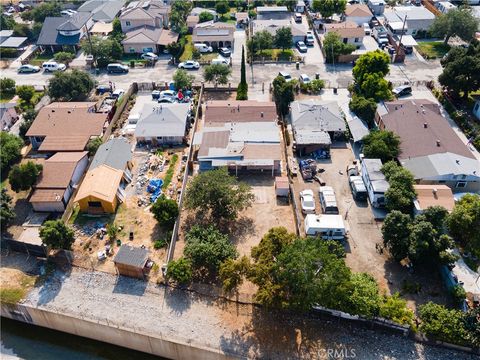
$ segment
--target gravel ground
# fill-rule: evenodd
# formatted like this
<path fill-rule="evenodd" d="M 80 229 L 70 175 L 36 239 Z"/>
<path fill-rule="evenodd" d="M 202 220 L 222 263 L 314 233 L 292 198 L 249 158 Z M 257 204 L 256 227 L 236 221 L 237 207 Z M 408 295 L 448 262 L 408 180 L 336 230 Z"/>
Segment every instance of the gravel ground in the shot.
<path fill-rule="evenodd" d="M 336 322 L 262 310 L 252 306 L 221 302 L 179 290 L 170 290 L 130 278 L 118 278 L 113 275 L 74 268 L 68 273 L 57 271 L 40 287 L 33 289 L 24 302 L 30 305 L 96 319 L 101 319 L 148 333 L 189 341 L 194 344 L 218 348 L 227 353 L 247 358 L 306 358 L 310 359 L 343 358 L 370 359 L 474 359 L 466 354 L 423 345 L 402 337 L 390 335 Z"/>

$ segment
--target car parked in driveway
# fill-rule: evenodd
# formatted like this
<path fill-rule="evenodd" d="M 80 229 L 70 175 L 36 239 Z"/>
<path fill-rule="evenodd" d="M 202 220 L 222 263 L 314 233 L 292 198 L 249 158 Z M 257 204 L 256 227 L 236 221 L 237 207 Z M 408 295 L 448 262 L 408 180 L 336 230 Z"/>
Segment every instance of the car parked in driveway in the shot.
<path fill-rule="evenodd" d="M 157 61 L 159 56 L 152 52 L 148 52 L 141 55 L 141 57 L 142 59 L 150 61 Z"/>
<path fill-rule="evenodd" d="M 300 195 L 302 213 L 307 214 L 314 214 L 315 212 L 315 202 L 314 195 L 313 191 L 309 189 L 306 189 L 302 191 L 301 190 Z"/>
<path fill-rule="evenodd" d="M 311 80 L 308 75 L 304 74 L 301 74 L 299 77 L 299 79 L 300 83 L 304 84 L 308 84 L 312 81 Z"/>
<path fill-rule="evenodd" d="M 27 64 L 19 67 L 17 70 L 18 73 L 36 73 L 40 71 L 41 70 L 39 66 L 29 65 L 31 64 Z"/>
<path fill-rule="evenodd" d="M 308 49 L 306 45 L 303 41 L 298 41 L 296 44 L 296 46 L 299 52 L 304 53 L 306 53 Z"/>
<path fill-rule="evenodd" d="M 312 32 L 313 31 L 307 31 L 307 33 L 305 37 L 305 44 L 308 46 L 314 46 L 315 40 L 315 38 Z"/>
<path fill-rule="evenodd" d="M 393 89 L 392 92 L 396 98 L 408 95 L 412 93 L 412 89 L 411 86 L 407 85 L 403 85 L 405 86 L 400 86 Z"/>
<path fill-rule="evenodd" d="M 284 78 L 286 82 L 287 81 L 288 82 L 292 80 L 292 78 L 290 74 L 286 72 L 279 72 L 278 76 L 280 76 Z"/>
<path fill-rule="evenodd" d="M 58 63 L 54 61 L 47 61 L 42 64 L 42 68 L 43 68 L 45 72 L 52 72 L 59 71 L 63 71 L 66 69 L 66 65 L 64 64 Z"/>
<path fill-rule="evenodd" d="M 187 60 L 187 61 L 179 63 L 178 68 L 183 69 L 199 69 L 200 65 L 197 61 L 191 60 Z"/>
<path fill-rule="evenodd" d="M 224 57 L 230 57 L 231 55 L 231 50 L 229 48 L 225 47 L 219 49 L 219 54 L 223 56 Z"/>

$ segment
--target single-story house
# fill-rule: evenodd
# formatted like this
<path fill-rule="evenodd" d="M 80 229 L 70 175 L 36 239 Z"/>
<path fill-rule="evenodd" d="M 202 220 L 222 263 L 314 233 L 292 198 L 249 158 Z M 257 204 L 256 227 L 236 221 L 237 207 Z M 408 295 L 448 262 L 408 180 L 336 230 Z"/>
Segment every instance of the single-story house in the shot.
<path fill-rule="evenodd" d="M 225 123 L 215 127 L 206 127 L 199 133 L 195 136 L 194 143 L 198 150 L 197 159 L 199 163 L 200 171 L 205 171 L 221 167 L 226 167 L 237 175 L 240 172 L 248 172 L 250 171 L 271 173 L 273 175 L 281 173 L 281 159 L 280 132 L 276 123 L 271 122 L 253 122 Z"/>
<path fill-rule="evenodd" d="M 140 116 L 135 129 L 135 137 L 138 142 L 149 142 L 155 144 L 161 144 L 178 145 L 184 142 L 187 131 L 190 126 L 190 104 L 183 103 L 165 104 L 156 104 L 146 103 L 141 111 Z"/>
<path fill-rule="evenodd" d="M 452 191 L 448 186 L 444 185 L 437 185 L 414 185 L 414 189 L 417 195 L 414 201 L 414 211 L 416 215 L 422 214 L 424 210 L 429 207 L 436 206 L 440 206 L 445 208 L 448 212 L 452 211 L 455 205 L 454 197 Z"/>
<path fill-rule="evenodd" d="M 34 210 L 41 212 L 58 212 L 63 213 L 76 187 L 84 173 L 88 164 L 88 152 L 83 151 L 81 152 L 58 152 L 44 162 L 43 169 L 36 184 L 32 195 L 29 200 Z"/>
<path fill-rule="evenodd" d="M 169 21 L 170 6 L 164 4 L 164 2 L 159 0 L 141 0 L 139 1 L 130 2 L 120 15 L 119 18 L 123 32 L 125 33 L 136 28 L 146 26 L 160 28 L 168 27 Z"/>
<path fill-rule="evenodd" d="M 60 51 L 64 49 L 72 49 L 76 50 L 80 42 L 94 24 L 92 17 L 92 13 L 88 12 L 79 12 L 71 16 L 53 17 L 46 17 L 37 41 L 37 45 L 42 49 L 46 48 L 50 48 L 52 52 L 56 51 Z"/>
<path fill-rule="evenodd" d="M 116 255 L 113 261 L 118 274 L 121 275 L 143 279 L 147 271 L 147 264 L 149 256 L 148 250 L 146 248 L 129 246 L 130 245 L 122 245 Z"/>
<path fill-rule="evenodd" d="M 102 136 L 105 128 L 108 124 L 108 114 L 96 113 L 95 108 L 96 103 L 92 102 L 56 102 L 42 108 L 27 132 L 26 135 L 29 139 L 33 149 L 42 152 L 59 152 L 84 151 L 88 142 L 91 138 Z"/>
<path fill-rule="evenodd" d="M 256 9 L 257 16 L 257 20 L 286 20 L 290 19 L 292 14 L 286 6 L 258 6 Z"/>
<path fill-rule="evenodd" d="M 204 43 L 215 48 L 224 47 L 233 47 L 234 39 L 235 25 L 221 22 L 208 21 L 203 23 L 198 24 L 194 27 L 192 35 L 192 39 L 193 43 Z"/>
<path fill-rule="evenodd" d="M 8 131 L 13 124 L 19 119 L 19 115 L 17 113 L 15 109 L 16 103 L 12 102 L 7 102 L 9 103 L 0 103 L 0 127 L 2 131 Z"/>
<path fill-rule="evenodd" d="M 258 101 L 250 100 L 244 101 L 227 100 L 223 101 L 206 101 L 204 111 L 204 122 L 206 127 L 210 127 L 221 126 L 226 123 L 242 123 L 246 122 L 250 123 L 261 122 L 276 122 L 278 118 L 277 116 L 275 103 L 268 101 Z"/>
<path fill-rule="evenodd" d="M 386 5 L 385 0 L 368 0 L 368 2 L 367 4 L 369 8 L 375 16 L 376 16 L 384 14 L 385 9 Z"/>
<path fill-rule="evenodd" d="M 359 47 L 363 44 L 363 39 L 365 35 L 365 32 L 362 26 L 357 25 L 355 22 L 347 21 L 342 23 L 326 24 L 324 25 L 325 33 L 326 34 L 330 32 L 334 32 L 338 34 L 342 41 L 346 44 L 350 44 Z"/>
<path fill-rule="evenodd" d="M 258 32 L 263 31 L 267 31 L 274 36 L 279 28 L 285 27 L 290 28 L 292 33 L 292 40 L 295 44 L 298 41 L 304 41 L 307 32 L 307 28 L 302 24 L 298 24 L 290 19 L 277 19 L 261 20 L 257 19 L 252 21 L 252 28 L 254 36 Z"/>
<path fill-rule="evenodd" d="M 303 101 L 295 101 L 291 103 L 291 108 L 290 112 L 292 127 L 297 153 L 301 156 L 307 155 L 319 150 L 329 149 L 332 141 L 335 137 L 344 133 L 346 129 L 346 123 L 337 102 L 330 102 L 309 100 Z"/>
<path fill-rule="evenodd" d="M 28 38 L 26 37 L 21 37 L 13 36 L 14 31 L 12 30 L 0 30 L 0 49 L 9 49 L 18 50 L 22 49 L 24 44 Z"/>
<path fill-rule="evenodd" d="M 126 197 L 125 188 L 132 179 L 132 175 L 130 171 L 132 164 L 132 147 L 126 139 L 122 138 L 114 138 L 101 145 L 98 149 L 76 196 L 75 201 L 79 203 L 80 211 L 92 213 L 114 213 L 119 202 L 124 202 Z M 101 182 L 106 180 L 106 184 Z"/>
<path fill-rule="evenodd" d="M 480 120 L 480 96 L 474 96 L 474 101 L 475 99 L 474 105 L 472 110 L 473 114 L 476 118 Z"/>
<path fill-rule="evenodd" d="M 125 6 L 126 0 L 88 0 L 80 6 L 77 10 L 79 12 L 90 12 L 93 14 L 92 19 L 96 22 L 98 21 L 108 23 L 112 22 L 116 16 L 120 13 L 121 9 Z"/>
<path fill-rule="evenodd" d="M 385 103 L 378 106 L 375 120 L 379 128 L 394 131 L 401 139 L 399 162 L 412 173 L 418 184 L 443 184 L 449 186 L 453 192 L 480 192 L 480 161 L 474 156 L 472 152 L 451 127 L 447 120 L 442 116 L 439 105 L 428 100 L 416 99 L 414 100 L 399 100 Z"/>
<path fill-rule="evenodd" d="M 368 6 L 364 4 L 354 4 L 350 5 L 347 5 L 344 15 L 344 20 L 348 22 L 353 22 L 358 25 L 362 25 L 364 23 L 369 23 L 373 16 L 373 15 Z"/>
<path fill-rule="evenodd" d="M 428 30 L 435 20 L 435 15 L 423 6 L 395 6 L 392 11 L 388 11 L 384 13 L 385 20 L 385 24 L 395 30 L 400 33 L 406 17 L 405 34 L 415 36 L 420 31 Z"/>
<path fill-rule="evenodd" d="M 125 34 L 125 38 L 122 42 L 125 53 L 140 53 L 150 52 L 159 53 L 168 45 L 177 41 L 179 34 L 167 29 L 149 26 L 143 26 L 129 31 Z"/>

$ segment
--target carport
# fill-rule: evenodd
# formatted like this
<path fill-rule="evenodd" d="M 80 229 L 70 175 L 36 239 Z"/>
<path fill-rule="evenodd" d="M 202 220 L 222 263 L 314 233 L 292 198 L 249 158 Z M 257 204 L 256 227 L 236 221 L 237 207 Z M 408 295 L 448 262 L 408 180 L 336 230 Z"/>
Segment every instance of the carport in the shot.
<path fill-rule="evenodd" d="M 318 150 L 329 150 L 331 145 L 331 139 L 329 133 L 325 131 L 307 131 L 296 130 L 294 133 L 295 140 L 294 145 L 295 145 L 298 156 L 305 156 L 314 152 Z"/>

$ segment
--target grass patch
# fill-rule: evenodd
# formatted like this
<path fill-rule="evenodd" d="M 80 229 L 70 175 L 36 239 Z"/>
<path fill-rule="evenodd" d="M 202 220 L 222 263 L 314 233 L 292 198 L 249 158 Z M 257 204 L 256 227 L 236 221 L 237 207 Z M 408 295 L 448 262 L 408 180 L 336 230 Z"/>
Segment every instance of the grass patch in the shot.
<path fill-rule="evenodd" d="M 42 66 L 42 63 L 52 59 L 54 55 L 50 53 L 39 53 L 38 55 L 31 59 L 29 63 L 32 65 L 41 66 Z"/>
<path fill-rule="evenodd" d="M 266 50 L 257 51 L 255 54 L 255 58 L 256 60 L 260 60 L 265 57 L 265 60 L 288 60 L 292 59 L 294 60 L 297 58 L 294 53 L 295 52 L 291 49 L 282 50 L 280 49 L 264 49 Z"/>
<path fill-rule="evenodd" d="M 0 297 L 1 303 L 8 304 L 16 304 L 25 297 L 26 293 L 26 290 L 22 288 L 5 288 L 0 290 Z"/>
<path fill-rule="evenodd" d="M 201 57 L 200 61 L 211 61 L 219 56 L 219 54 L 214 52 L 215 53 L 202 54 Z"/>
<path fill-rule="evenodd" d="M 442 42 L 437 42 L 431 41 L 433 42 L 418 42 L 418 44 L 417 49 L 422 56 L 426 59 L 432 59 L 441 58 L 450 50 L 450 46 L 446 45 Z"/>
<path fill-rule="evenodd" d="M 126 65 L 130 65 L 131 60 L 135 61 L 136 64 L 146 64 L 147 62 L 147 60 L 141 59 L 139 54 L 124 54 L 120 60 L 120 62 Z"/>
<path fill-rule="evenodd" d="M 0 103 L 5 103 L 10 101 L 15 95 L 16 94 L 11 94 L 5 93 L 1 92 L 3 93 L 0 93 Z"/>
<path fill-rule="evenodd" d="M 183 61 L 190 60 L 192 59 L 192 55 L 194 47 L 192 41 L 192 35 L 186 35 L 185 38 L 185 44 L 183 52 L 179 59 L 183 62 Z"/>
<path fill-rule="evenodd" d="M 166 173 L 166 175 L 164 179 L 163 189 L 167 189 L 172 180 L 175 168 L 175 165 L 178 160 L 178 155 L 176 154 L 174 154 L 171 159 L 170 162 L 169 167 Z"/>

